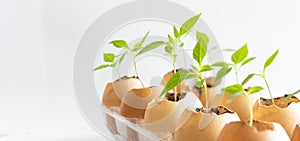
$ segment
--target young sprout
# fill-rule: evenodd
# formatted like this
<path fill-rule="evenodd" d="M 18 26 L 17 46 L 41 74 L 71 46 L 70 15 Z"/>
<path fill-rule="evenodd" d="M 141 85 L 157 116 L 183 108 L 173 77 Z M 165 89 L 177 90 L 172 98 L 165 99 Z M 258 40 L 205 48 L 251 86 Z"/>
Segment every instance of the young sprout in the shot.
<path fill-rule="evenodd" d="M 105 64 L 103 64 L 93 69 L 95 71 L 106 68 L 110 67 L 113 68 L 117 69 L 118 77 L 120 78 L 119 66 L 123 60 L 125 56 L 125 53 L 119 54 L 121 55 L 116 55 L 112 53 L 105 53 L 104 52 L 103 57 Z"/>
<path fill-rule="evenodd" d="M 161 93 L 160 96 L 162 96 L 169 91 L 175 87 L 184 80 L 189 79 L 196 79 L 196 86 L 200 88 L 203 87 L 206 100 L 208 99 L 207 94 L 207 85 L 204 78 L 203 73 L 206 72 L 213 70 L 212 66 L 208 64 L 203 64 L 203 61 L 207 53 L 207 49 L 209 41 L 209 37 L 205 34 L 200 32 L 197 32 L 197 37 L 196 35 L 197 41 L 197 42 L 193 50 L 193 57 L 195 61 L 196 61 L 198 65 L 196 66 L 193 65 L 192 67 L 194 71 L 182 70 L 179 71 L 174 74 L 167 83 L 165 87 Z M 207 110 L 208 108 L 208 101 L 205 107 Z"/>
<path fill-rule="evenodd" d="M 257 57 L 251 57 L 247 58 L 248 54 L 248 48 L 247 44 L 244 44 L 242 47 L 237 50 L 232 54 L 231 59 L 232 63 L 220 62 L 216 62 L 218 63 L 213 64 L 213 66 L 220 66 L 224 67 L 221 69 L 225 69 L 229 72 L 228 73 L 232 70 L 233 67 L 235 73 L 236 81 L 236 83 L 239 83 L 239 71 L 242 67 L 250 62 L 256 58 Z M 231 49 L 229 50 L 225 50 L 228 51 L 232 51 Z"/>
<path fill-rule="evenodd" d="M 261 73 L 257 74 L 253 73 L 248 75 L 242 83 L 242 85 L 245 85 L 252 77 L 256 75 L 257 76 L 261 77 L 264 81 L 267 87 L 273 106 L 275 104 L 272 93 L 271 92 L 270 86 L 266 78 L 266 70 L 268 66 L 270 66 L 278 54 L 279 52 L 279 50 L 278 50 L 275 52 L 265 61 L 263 69 Z"/>
<path fill-rule="evenodd" d="M 182 24 L 179 31 L 178 30 L 174 25 L 173 28 L 173 35 L 172 37 L 169 33 L 168 36 L 168 41 L 166 42 L 165 51 L 167 54 L 168 55 L 172 57 L 173 69 L 173 74 L 177 73 L 176 72 L 177 53 L 177 46 L 183 47 L 184 45 L 184 43 L 182 41 L 182 37 L 188 35 L 193 27 L 197 22 L 201 14 L 199 14 L 197 15 L 192 17 L 186 21 Z M 176 102 L 177 96 L 177 90 L 175 86 L 174 89 L 174 97 Z"/>
<path fill-rule="evenodd" d="M 133 47 L 129 47 L 126 41 L 124 40 L 114 40 L 110 42 L 114 47 L 119 48 L 125 49 L 125 52 L 119 55 L 121 57 L 118 59 L 119 60 L 115 62 L 113 58 L 115 58 L 116 55 L 109 53 L 111 54 L 106 54 L 104 57 L 104 61 L 106 57 L 107 58 L 111 58 L 106 60 L 112 64 L 107 64 L 101 65 L 95 68 L 94 70 L 97 70 L 108 67 L 115 67 L 118 63 L 118 67 L 126 55 L 130 55 L 131 56 L 133 60 L 135 73 L 137 77 L 140 81 L 143 86 L 145 86 L 144 85 L 139 76 L 138 70 L 137 67 L 137 62 L 136 58 L 140 55 L 141 55 L 158 47 L 166 43 L 162 41 L 155 41 L 150 43 L 145 46 L 143 46 L 144 41 L 145 41 L 148 36 L 150 32 L 147 32 L 144 36 L 141 41 L 136 43 Z"/>
<path fill-rule="evenodd" d="M 260 86 L 257 86 L 251 87 L 246 90 L 245 90 L 241 84 L 233 84 L 235 85 L 228 86 L 222 90 L 225 92 L 232 95 L 230 99 L 230 101 L 234 100 L 235 98 L 241 94 L 245 95 L 247 97 L 248 103 L 250 114 L 250 126 L 254 125 L 253 124 L 254 117 L 252 108 L 250 98 L 251 95 L 256 93 L 264 89 Z"/>

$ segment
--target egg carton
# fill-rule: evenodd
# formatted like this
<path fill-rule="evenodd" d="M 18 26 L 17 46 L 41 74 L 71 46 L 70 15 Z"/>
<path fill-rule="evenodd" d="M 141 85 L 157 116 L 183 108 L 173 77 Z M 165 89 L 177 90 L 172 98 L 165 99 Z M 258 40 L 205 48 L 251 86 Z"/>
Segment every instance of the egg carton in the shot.
<path fill-rule="evenodd" d="M 119 114 L 118 113 L 119 108 L 118 107 L 114 107 L 109 109 L 102 105 L 104 114 L 105 116 L 106 126 L 110 131 L 113 135 L 114 140 L 117 141 L 172 141 L 172 133 L 154 133 L 149 131 L 144 128 L 142 123 L 143 121 L 139 119 L 130 119 L 126 118 Z"/>

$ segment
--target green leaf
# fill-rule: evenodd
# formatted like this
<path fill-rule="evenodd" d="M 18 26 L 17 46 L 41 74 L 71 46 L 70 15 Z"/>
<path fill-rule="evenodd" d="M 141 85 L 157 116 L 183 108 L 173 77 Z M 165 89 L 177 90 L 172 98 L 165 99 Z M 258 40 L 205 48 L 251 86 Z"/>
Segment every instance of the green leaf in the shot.
<path fill-rule="evenodd" d="M 133 50 L 134 51 L 136 51 L 142 48 L 142 44 L 143 43 L 139 42 L 135 44 Z"/>
<path fill-rule="evenodd" d="M 175 37 L 178 38 L 179 33 L 176 27 L 174 25 L 173 28 L 173 32 Z"/>
<path fill-rule="evenodd" d="M 161 93 L 160 96 L 162 96 L 167 92 L 171 90 L 184 80 L 187 79 L 196 78 L 197 76 L 197 75 L 187 70 L 181 70 L 177 72 L 170 78 L 165 87 Z"/>
<path fill-rule="evenodd" d="M 179 44 L 181 48 L 182 47 L 184 46 L 184 42 L 182 42 Z"/>
<path fill-rule="evenodd" d="M 115 55 L 111 53 L 104 53 L 104 61 L 107 62 L 114 62 L 115 58 Z"/>
<path fill-rule="evenodd" d="M 140 45 L 142 45 L 148 36 L 150 32 L 149 30 L 144 36 L 140 43 L 142 44 Z"/>
<path fill-rule="evenodd" d="M 245 45 L 244 45 L 239 49 L 235 51 L 231 57 L 231 59 L 235 64 L 239 64 L 241 62 L 247 57 L 248 53 L 248 48 L 246 43 Z"/>
<path fill-rule="evenodd" d="M 170 43 L 173 44 L 175 43 L 175 40 L 171 37 L 172 36 L 168 34 L 168 38 Z"/>
<path fill-rule="evenodd" d="M 167 45 L 166 47 L 165 45 L 165 50 L 168 54 L 172 54 L 173 51 L 173 47 L 171 45 Z"/>
<path fill-rule="evenodd" d="M 115 47 L 120 48 L 124 47 L 128 47 L 127 42 L 123 40 L 113 40 L 115 41 L 111 41 L 110 44 L 113 44 Z"/>
<path fill-rule="evenodd" d="M 95 68 L 94 67 L 94 71 L 96 71 L 104 68 L 111 67 L 111 65 L 109 64 L 104 64 L 99 66 Z"/>
<path fill-rule="evenodd" d="M 248 91 L 249 94 L 253 94 L 258 92 L 264 89 L 263 87 L 259 86 L 253 86 L 255 87 L 250 87 L 250 89 Z"/>
<path fill-rule="evenodd" d="M 162 41 L 155 41 L 151 43 L 150 43 L 144 47 L 138 52 L 136 56 L 140 55 L 144 53 L 152 50 L 166 43 Z"/>
<path fill-rule="evenodd" d="M 242 86 L 246 84 L 254 75 L 257 75 L 253 73 L 251 74 L 250 74 L 245 78 L 241 84 Z"/>
<path fill-rule="evenodd" d="M 291 98 L 297 94 L 300 93 L 300 88 L 299 90 L 293 93 L 288 95 L 286 98 L 287 100 Z"/>
<path fill-rule="evenodd" d="M 199 68 L 193 65 L 191 65 L 194 71 L 199 72 L 200 72 Z"/>
<path fill-rule="evenodd" d="M 213 70 L 213 68 L 209 65 L 204 65 L 202 66 L 201 67 L 200 72 L 204 72 Z"/>
<path fill-rule="evenodd" d="M 201 43 L 201 44 L 207 48 L 209 42 L 209 38 L 206 34 L 201 32 L 197 32 L 196 35 L 197 42 Z"/>
<path fill-rule="evenodd" d="M 186 21 L 184 23 L 180 28 L 179 36 L 177 37 L 180 37 L 184 34 L 190 31 L 197 22 L 201 14 L 199 14 L 197 15 L 192 17 Z"/>
<path fill-rule="evenodd" d="M 255 59 L 257 57 L 253 57 L 249 58 L 245 60 L 242 62 L 241 66 L 243 66 Z"/>
<path fill-rule="evenodd" d="M 222 90 L 225 92 L 225 93 L 235 95 L 236 94 L 240 94 L 244 93 L 244 91 L 243 87 L 239 84 L 235 84 L 233 85 L 228 86 Z"/>
<path fill-rule="evenodd" d="M 227 67 L 223 67 L 218 71 L 215 81 L 216 82 L 220 81 L 223 77 L 227 75 L 232 69 L 231 67 L 225 66 Z"/>
<path fill-rule="evenodd" d="M 264 70 L 272 63 L 278 54 L 279 52 L 279 50 L 278 50 L 270 56 L 266 61 L 264 65 Z"/>
<path fill-rule="evenodd" d="M 198 42 L 195 46 L 193 50 L 193 57 L 198 63 L 200 67 L 201 65 L 203 60 L 206 54 L 207 50 L 207 48 Z"/>
<path fill-rule="evenodd" d="M 213 66 L 221 67 L 225 67 L 229 65 L 225 62 L 221 61 L 219 62 L 217 62 L 212 65 Z"/>

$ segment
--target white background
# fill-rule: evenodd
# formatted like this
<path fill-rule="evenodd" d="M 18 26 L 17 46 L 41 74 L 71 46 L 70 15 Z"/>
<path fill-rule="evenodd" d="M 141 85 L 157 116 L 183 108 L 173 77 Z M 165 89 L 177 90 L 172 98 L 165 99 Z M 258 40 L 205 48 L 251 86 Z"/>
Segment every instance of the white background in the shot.
<path fill-rule="evenodd" d="M 0 102 L 0 134 L 9 134 L 4 140 L 14 140 L 13 137 L 35 135 L 55 136 L 79 134 L 100 139 L 86 123 L 80 114 L 74 98 L 72 82 L 72 67 L 77 45 L 83 33 L 88 26 L 98 16 L 119 4 L 128 2 L 130 0 L 116 0 L 112 1 L 98 0 L 25 0 L 0 0 Z M 189 0 L 181 1 L 177 0 L 176 2 L 190 8 L 197 13 L 202 12 L 202 17 L 210 27 L 222 48 L 237 48 L 247 42 L 249 46 L 251 55 L 258 56 L 257 60 L 246 67 L 242 72 L 248 73 L 253 72 L 258 72 L 262 66 L 264 59 L 279 48 L 280 54 L 267 73 L 274 94 L 278 95 L 291 92 L 299 89 L 300 71 L 299 63 L 300 57 L 299 53 L 300 13 L 300 1 L 296 0 L 249 0 L 245 1 L 231 0 Z M 260 79 L 255 79 L 255 83 L 261 84 Z"/>

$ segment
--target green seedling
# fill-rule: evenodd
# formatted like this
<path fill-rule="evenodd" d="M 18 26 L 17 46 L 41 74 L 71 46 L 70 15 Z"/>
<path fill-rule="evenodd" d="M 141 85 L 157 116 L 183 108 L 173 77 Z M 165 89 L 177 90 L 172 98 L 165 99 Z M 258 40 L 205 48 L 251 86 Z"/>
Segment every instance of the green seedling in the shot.
<path fill-rule="evenodd" d="M 148 36 L 149 34 L 149 32 L 147 32 L 140 42 L 137 42 L 133 47 L 129 47 L 126 41 L 124 40 L 114 40 L 109 43 L 115 47 L 121 49 L 126 49 L 124 50 L 126 51 L 119 55 L 111 54 L 113 53 L 108 53 L 104 54 L 104 61 L 108 63 L 109 64 L 104 64 L 97 67 L 93 70 L 99 70 L 104 68 L 111 67 L 115 68 L 117 66 L 119 67 L 125 56 L 128 55 L 131 57 L 132 57 L 134 66 L 135 73 L 138 78 L 143 86 L 144 86 L 139 76 L 138 70 L 137 67 L 137 62 L 136 58 L 140 55 L 141 55 L 158 47 L 166 43 L 162 41 L 155 41 L 143 46 L 143 44 Z M 116 61 L 115 58 L 118 57 L 118 58 Z M 120 75 L 118 71 L 119 77 Z"/>
<path fill-rule="evenodd" d="M 228 86 L 222 90 L 227 93 L 232 95 L 230 99 L 231 101 L 235 99 L 238 95 L 242 94 L 247 97 L 249 107 L 250 117 L 250 126 L 254 125 L 253 124 L 254 117 L 252 108 L 250 100 L 250 97 L 251 95 L 256 93 L 264 89 L 260 86 L 255 86 L 250 88 L 246 90 L 242 87 L 244 86 L 240 84 L 236 84 Z"/>
<path fill-rule="evenodd" d="M 265 61 L 264 66 L 262 72 L 258 74 L 254 73 L 248 75 L 242 83 L 242 85 L 244 85 L 254 76 L 260 76 L 258 77 L 262 78 L 266 85 L 271 99 L 273 105 L 275 104 L 272 93 L 271 92 L 270 86 L 266 78 L 266 71 L 267 67 L 271 65 L 274 60 L 277 56 L 279 52 L 279 50 L 278 50 L 275 52 Z"/>
<path fill-rule="evenodd" d="M 168 35 L 168 41 L 166 42 L 165 51 L 167 54 L 165 55 L 170 55 L 168 56 L 172 57 L 173 70 L 173 74 L 177 73 L 176 72 L 177 53 L 177 48 L 178 46 L 182 47 L 184 46 L 184 42 L 182 40 L 183 37 L 189 34 L 191 30 L 197 22 L 201 14 L 199 14 L 197 15 L 192 17 L 185 21 L 181 26 L 179 30 L 174 26 L 173 27 L 173 36 L 169 34 Z M 175 100 L 177 99 L 177 91 L 176 87 L 173 88 L 174 92 Z"/>
<path fill-rule="evenodd" d="M 212 65 L 215 66 L 222 66 L 224 70 L 225 69 L 226 69 L 228 74 L 232 69 L 233 68 L 235 73 L 236 81 L 236 83 L 239 83 L 239 72 L 242 67 L 250 62 L 256 58 L 257 57 L 251 57 L 247 58 L 248 54 L 248 48 L 247 44 L 244 44 L 243 46 L 234 52 L 231 56 L 231 63 L 222 62 L 218 62 Z M 229 50 L 225 50 L 228 51 L 234 51 L 231 49 Z M 217 74 L 217 78 L 218 80 L 218 76 Z"/>
<path fill-rule="evenodd" d="M 212 71 L 213 69 L 211 65 L 207 64 L 203 64 L 203 61 L 205 57 L 207 54 L 207 49 L 209 41 L 209 37 L 205 34 L 200 32 L 197 32 L 197 37 L 196 35 L 197 41 L 197 42 L 193 50 L 193 59 L 197 62 L 197 66 L 190 66 L 192 67 L 194 71 L 182 70 L 179 71 L 174 74 L 167 83 L 160 95 L 161 96 L 165 95 L 167 92 L 171 90 L 184 80 L 189 79 L 196 79 L 196 86 L 200 88 L 203 87 L 204 89 L 204 93 L 207 101 L 207 85 L 205 81 L 205 79 L 203 75 L 204 72 Z M 208 101 L 205 107 L 207 110 L 208 108 Z"/>
<path fill-rule="evenodd" d="M 110 67 L 116 69 L 118 74 L 119 79 L 120 77 L 119 66 L 122 62 L 125 56 L 125 53 L 119 54 L 121 55 L 116 55 L 112 53 L 105 53 L 104 52 L 103 57 L 105 64 L 100 65 L 93 69 L 95 71 Z"/>

